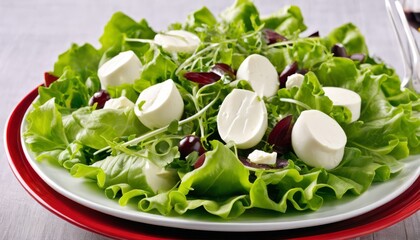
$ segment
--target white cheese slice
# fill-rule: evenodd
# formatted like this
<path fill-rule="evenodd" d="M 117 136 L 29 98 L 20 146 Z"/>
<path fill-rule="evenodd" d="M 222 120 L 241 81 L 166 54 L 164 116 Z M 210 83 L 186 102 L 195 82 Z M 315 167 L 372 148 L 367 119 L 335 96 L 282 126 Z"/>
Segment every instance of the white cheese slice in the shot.
<path fill-rule="evenodd" d="M 328 96 L 335 106 L 342 106 L 346 107 L 351 111 L 352 115 L 351 122 L 353 122 L 359 119 L 361 110 L 361 99 L 360 95 L 355 92 L 348 89 L 336 87 L 323 87 L 326 96 Z"/>
<path fill-rule="evenodd" d="M 260 142 L 267 128 L 268 123 L 267 116 L 267 111 L 263 100 L 255 93 L 249 90 L 235 89 L 230 93 L 228 94 L 222 103 L 217 117 L 217 125 L 219 134 L 225 142 L 232 142 L 236 144 L 237 148 L 242 149 L 251 148 Z"/>
<path fill-rule="evenodd" d="M 258 164 L 267 164 L 272 165 L 270 164 L 275 164 L 277 159 L 277 152 L 268 153 L 264 151 L 256 149 L 251 153 L 248 155 L 248 159 L 252 162 Z"/>
<path fill-rule="evenodd" d="M 180 120 L 183 113 L 184 105 L 182 97 L 173 80 L 170 79 L 163 82 L 149 87 L 141 92 L 136 102 L 135 108 L 135 113 L 141 122 L 147 127 L 151 129 L 163 127 L 169 125 L 172 121 L 176 120 Z"/>
<path fill-rule="evenodd" d="M 344 150 L 347 140 L 346 134 L 338 123 L 332 118 L 323 112 L 316 110 L 306 110 L 301 113 L 293 126 L 291 138 L 292 142 L 292 146 L 297 156 L 304 162 L 310 166 L 315 167 L 321 167 L 327 169 L 327 170 L 332 169 L 339 165 L 344 155 Z"/>
<path fill-rule="evenodd" d="M 245 80 L 249 82 L 255 92 L 261 97 L 269 97 L 274 96 L 279 88 L 278 74 L 275 68 L 269 60 L 265 57 L 261 55 L 256 54 L 252 54 L 245 59 L 240 65 L 237 72 L 236 77 L 239 80 Z"/>
<path fill-rule="evenodd" d="M 142 65 L 139 59 L 133 51 L 129 50 L 129 51 L 122 52 L 112 58 L 106 62 L 101 66 L 98 71 L 98 76 L 100 80 L 102 89 L 105 89 L 109 86 L 117 86 L 126 83 L 132 83 L 138 78 L 139 78 Z"/>
<path fill-rule="evenodd" d="M 118 98 L 113 98 L 106 101 L 103 108 L 106 109 L 121 109 L 130 108 L 134 107 L 134 103 L 124 96 L 122 96 Z"/>
<path fill-rule="evenodd" d="M 188 53 L 193 53 L 197 49 L 201 42 L 198 36 L 190 32 L 182 30 L 172 30 L 170 31 L 156 34 L 154 38 L 154 42 L 162 47 L 165 51 L 173 53 L 183 52 Z"/>
<path fill-rule="evenodd" d="M 302 84 L 304 80 L 304 75 L 297 73 L 296 73 L 287 77 L 286 84 L 285 82 L 285 87 L 288 89 L 290 89 L 295 86 L 298 87 L 300 87 Z"/>

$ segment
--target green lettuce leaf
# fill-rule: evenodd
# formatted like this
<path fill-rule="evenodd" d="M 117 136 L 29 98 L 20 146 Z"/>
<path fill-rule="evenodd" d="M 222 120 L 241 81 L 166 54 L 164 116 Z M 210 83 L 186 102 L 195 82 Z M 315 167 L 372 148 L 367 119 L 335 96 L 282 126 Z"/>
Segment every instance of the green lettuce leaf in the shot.
<path fill-rule="evenodd" d="M 94 149 L 100 149 L 108 146 L 108 143 L 119 137 L 133 135 L 138 136 L 150 130 L 140 123 L 133 109 L 126 110 L 118 109 L 105 109 L 93 110 L 89 107 L 85 107 L 77 110 L 63 119 L 67 138 L 72 141 L 76 140 L 84 145 Z"/>
<path fill-rule="evenodd" d="M 135 81 L 134 85 L 134 89 L 140 92 L 146 88 L 157 83 L 165 81 L 165 80 L 173 78 L 178 65 L 173 62 L 170 57 L 166 55 L 160 50 L 156 48 L 152 47 L 145 53 L 143 57 L 145 62 L 148 62 L 144 66 L 140 76 L 140 79 Z"/>
<path fill-rule="evenodd" d="M 139 94 L 134 88 L 134 84 L 129 84 L 125 83 L 117 86 L 108 86 L 107 89 L 108 93 L 110 94 L 111 98 L 118 98 L 122 96 L 124 96 L 134 103 L 137 101 Z M 149 86 L 149 84 L 145 85 L 148 86 Z"/>
<path fill-rule="evenodd" d="M 101 51 L 103 52 L 113 47 L 115 51 L 121 51 L 125 42 L 126 37 L 130 38 L 153 39 L 156 33 L 149 26 L 146 20 L 143 19 L 139 22 L 134 21 L 134 20 L 125 14 L 121 12 L 115 12 L 109 21 L 106 25 L 103 33 L 99 40 L 102 46 Z"/>
<path fill-rule="evenodd" d="M 69 170 L 74 165 L 78 163 L 90 164 L 89 163 L 89 157 L 86 157 L 85 152 L 85 147 L 84 145 L 80 143 L 75 141 L 75 142 L 70 143 L 65 150 L 60 152 L 56 157 L 54 160 L 60 165 Z"/>
<path fill-rule="evenodd" d="M 188 211 L 200 208 L 201 207 L 205 209 L 209 213 L 220 217 L 224 219 L 232 219 L 236 218 L 244 213 L 250 207 L 250 203 L 249 196 L 245 195 L 241 195 L 229 197 L 223 197 L 216 200 L 208 199 L 190 199 L 185 196 L 179 192 L 174 191 L 169 193 L 169 198 L 173 204 L 175 212 L 179 214 L 183 214 Z M 146 202 L 146 199 L 141 200 Z"/>
<path fill-rule="evenodd" d="M 55 103 L 59 106 L 59 110 L 64 112 L 68 112 L 88 105 L 89 100 L 93 93 L 99 89 L 99 80 L 94 77 L 90 78 L 85 82 L 77 73 L 70 69 L 66 69 L 66 70 L 58 80 L 54 82 L 48 87 L 41 86 L 38 90 L 39 94 L 38 104 L 43 104 L 53 98 L 55 99 Z"/>
<path fill-rule="evenodd" d="M 69 50 L 59 55 L 58 61 L 54 64 L 54 69 L 53 74 L 56 76 L 61 76 L 65 72 L 66 68 L 71 68 L 84 82 L 92 73 L 96 74 L 101 56 L 100 52 L 91 45 L 90 44 L 86 44 L 79 46 L 73 43 Z"/>
<path fill-rule="evenodd" d="M 63 126 L 62 117 L 61 113 L 58 110 L 54 101 L 54 97 L 40 106 L 36 105 L 37 104 L 33 105 L 34 109 L 29 112 L 26 118 L 27 124 L 27 128 L 23 134 L 25 141 L 28 145 L 31 150 L 36 153 L 40 153 L 59 149 L 64 150 L 69 143 L 66 136 L 65 131 L 65 127 Z"/>
<path fill-rule="evenodd" d="M 200 27 L 203 28 L 212 28 L 216 23 L 217 25 L 217 20 L 216 18 L 207 7 L 202 7 L 202 8 L 188 15 L 186 23 L 184 28 L 188 30 L 193 31 Z M 202 33 L 205 34 L 205 32 Z"/>
<path fill-rule="evenodd" d="M 275 67 L 277 71 L 277 72 L 281 73 L 285 67 L 294 61 L 293 56 L 289 54 L 289 50 L 286 46 L 281 48 L 270 48 L 266 51 L 264 52 L 266 56 Z"/>
<path fill-rule="evenodd" d="M 286 45 L 281 46 L 274 48 L 268 48 L 268 50 L 264 52 L 265 55 L 276 68 L 276 69 L 280 74 L 285 68 L 285 67 L 294 62 L 298 64 L 299 69 L 305 69 L 309 71 L 314 71 L 318 70 L 320 64 L 324 63 L 332 57 L 328 50 L 318 39 L 305 38 L 294 40 L 294 42 L 290 46 Z"/>
<path fill-rule="evenodd" d="M 319 208 L 322 204 L 322 198 L 314 194 L 317 189 L 317 180 L 321 171 L 310 173 L 302 176 L 297 170 L 293 169 L 268 173 L 261 172 L 255 181 L 250 192 L 250 197 L 252 206 L 258 208 L 274 210 L 280 212 L 286 212 L 289 203 L 295 210 L 304 210 L 308 209 L 315 210 Z"/>
<path fill-rule="evenodd" d="M 365 157 L 361 155 L 361 151 L 355 148 L 346 148 L 342 163 L 334 170 L 328 172 L 323 169 L 313 169 L 307 172 L 294 169 L 289 169 L 273 172 L 267 172 L 261 171 L 257 172 L 257 178 L 253 184 L 250 192 L 251 206 L 264 209 L 268 209 L 285 213 L 290 206 L 299 211 L 310 210 L 317 210 L 323 205 L 324 199 L 330 199 L 332 194 L 337 199 L 341 198 L 349 191 L 354 194 L 359 195 L 366 191 L 375 179 L 389 179 L 390 175 L 390 168 L 373 162 L 371 157 Z"/>
<path fill-rule="evenodd" d="M 320 82 L 324 86 L 330 86 L 346 88 L 354 91 L 359 92 L 360 85 L 357 81 L 359 80 L 359 72 L 354 62 L 350 59 L 339 57 L 333 57 L 328 60 L 323 62 L 315 72 Z"/>
<path fill-rule="evenodd" d="M 328 49 L 331 49 L 334 44 L 339 43 L 343 44 L 347 51 L 349 55 L 356 53 L 362 53 L 368 55 L 368 49 L 364 38 L 359 29 L 355 25 L 351 23 L 347 23 L 335 29 L 328 35 L 323 39 L 324 43 Z"/>
<path fill-rule="evenodd" d="M 386 74 L 376 75 L 366 71 L 362 78 L 359 94 L 362 99 L 361 119 L 365 124 L 354 124 L 345 129 L 350 143 L 356 145 L 360 148 L 371 153 L 377 155 L 377 159 L 389 158 L 383 155 L 389 155 L 397 159 L 405 158 L 412 152 L 418 152 L 420 147 L 420 142 L 418 132 L 420 125 L 420 119 L 413 116 L 413 103 L 419 101 L 417 97 L 409 90 L 402 92 L 399 90 L 390 91 L 388 87 L 399 80 Z M 393 105 L 388 100 L 390 93 L 401 97 L 402 101 L 396 101 L 394 97 Z M 407 98 L 415 101 L 406 103 Z"/>
<path fill-rule="evenodd" d="M 153 195 L 159 192 L 165 192 L 177 185 L 178 179 L 174 173 L 166 172 L 163 173 L 164 169 L 158 167 L 151 162 L 146 158 L 124 154 L 120 154 L 115 156 L 109 156 L 103 160 L 96 162 L 90 166 L 79 164 L 74 165 L 71 171 L 72 176 L 77 177 L 86 177 L 97 181 L 98 185 L 106 190 L 109 197 L 115 197 L 118 191 L 122 190 L 126 193 L 134 197 L 130 192 L 135 189 L 141 190 L 145 195 Z M 124 200 L 128 200 L 127 195 Z"/>
<path fill-rule="evenodd" d="M 284 88 L 279 90 L 276 96 L 268 100 L 267 108 L 269 112 L 269 115 L 280 117 L 287 115 L 294 115 L 296 119 L 300 114 L 301 111 L 307 110 L 307 108 L 319 110 L 329 115 L 333 108 L 332 101 L 324 95 L 324 91 L 322 90 L 322 86 L 319 82 L 316 76 L 313 72 L 308 72 L 305 76 L 304 80 L 302 84 L 299 88 L 296 87 L 289 89 Z M 307 106 L 305 107 L 298 103 L 302 103 Z M 287 102 L 284 100 L 293 100 Z"/>
<path fill-rule="evenodd" d="M 168 192 L 153 196 L 141 199 L 138 205 L 142 211 L 150 211 L 154 209 L 165 215 L 169 214 L 173 210 L 179 214 L 183 214 L 187 211 L 196 209 L 201 207 L 211 214 L 224 218 L 234 218 L 242 214 L 249 207 L 249 200 L 247 194 L 252 184 L 248 181 L 249 172 L 229 149 L 221 143 L 217 141 L 212 141 L 213 150 L 206 153 L 206 159 L 204 164 L 199 168 L 184 175 L 178 188 Z"/>
<path fill-rule="evenodd" d="M 236 0 L 234 4 L 221 13 L 222 20 L 230 24 L 241 28 L 243 27 L 245 32 L 249 31 L 254 30 L 254 22 L 259 24 L 260 20 L 259 17 L 259 13 L 257 9 L 251 0 Z"/>
<path fill-rule="evenodd" d="M 286 6 L 282 8 L 277 12 L 265 18 L 262 18 L 261 20 L 265 27 L 272 29 L 278 32 L 288 38 L 292 39 L 296 38 L 298 34 L 306 30 L 307 26 L 305 25 L 303 17 L 299 7 L 291 5 L 293 6 Z"/>
<path fill-rule="evenodd" d="M 391 176 L 391 167 L 389 166 L 378 163 L 375 162 L 375 157 L 373 156 L 364 155 L 360 149 L 356 148 L 346 147 L 344 156 L 340 166 L 332 170 L 330 174 L 334 174 L 335 176 L 339 177 L 349 183 L 353 183 L 354 188 L 350 190 L 355 194 L 359 195 L 366 191 L 374 181 L 383 181 L 388 180 Z"/>
<path fill-rule="evenodd" d="M 206 153 L 206 159 L 203 165 L 199 168 L 184 175 L 177 190 L 185 195 L 190 194 L 197 196 L 203 196 L 214 197 L 229 196 L 237 194 L 243 194 L 248 192 L 251 185 L 248 179 L 249 172 L 237 158 L 232 151 L 222 144 L 221 142 L 215 140 L 211 142 L 213 150 Z"/>
<path fill-rule="evenodd" d="M 294 42 L 293 46 L 289 48 L 289 55 L 297 62 L 300 69 L 305 69 L 310 70 L 315 69 L 317 65 L 325 61 L 331 57 L 324 45 L 322 45 L 319 41 L 308 38 L 309 39 L 300 39 Z"/>

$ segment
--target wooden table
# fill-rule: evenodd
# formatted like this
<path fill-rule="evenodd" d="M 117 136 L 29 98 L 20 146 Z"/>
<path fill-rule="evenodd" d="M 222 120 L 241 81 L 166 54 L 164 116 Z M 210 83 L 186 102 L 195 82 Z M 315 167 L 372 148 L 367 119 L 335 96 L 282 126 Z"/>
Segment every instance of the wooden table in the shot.
<path fill-rule="evenodd" d="M 78 0 L 67 1 L 39 0 L 35 1 L 23 0 L 19 1 L 4 0 L 0 1 L 0 73 L 1 89 L 0 114 L 1 132 L 4 132 L 4 127 L 9 114 L 21 99 L 41 82 L 45 71 L 51 70 L 57 56 L 68 48 L 72 42 L 81 44 L 89 41 L 98 47 L 98 39 L 106 22 L 115 11 L 120 10 L 137 20 L 146 18 L 155 30 L 164 30 L 168 24 L 177 21 L 184 21 L 188 14 L 204 5 L 208 6 L 216 14 L 231 5 L 233 1 L 216 1 L 207 0 L 195 1 L 179 0 L 175 1 L 165 0 L 152 1 L 138 0 L 115 1 L 93 0 L 88 1 Z M 315 1 L 269 0 L 254 1 L 262 14 L 268 14 L 286 4 L 294 4 L 300 6 L 309 28 L 308 32 L 319 30 L 322 35 L 327 33 L 333 28 L 347 22 L 354 22 L 365 35 L 371 54 L 381 57 L 384 61 L 395 68 L 402 75 L 402 64 L 390 23 L 386 14 L 383 0 L 360 1 L 356 0 L 319 0 Z M 8 166 L 6 153 L 0 150 L 0 233 L 0 239 L 106 239 L 106 238 L 77 227 L 52 214 L 36 202 L 21 186 Z M 369 235 L 360 237 L 360 239 L 420 239 L 420 212 L 399 223 Z M 5 139 L 0 139 L 2 146 Z"/>

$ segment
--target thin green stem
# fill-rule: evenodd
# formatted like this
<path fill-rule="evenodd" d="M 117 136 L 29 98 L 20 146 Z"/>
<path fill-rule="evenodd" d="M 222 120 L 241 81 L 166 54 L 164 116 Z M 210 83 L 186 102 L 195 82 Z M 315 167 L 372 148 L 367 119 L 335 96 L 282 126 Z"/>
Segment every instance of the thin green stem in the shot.
<path fill-rule="evenodd" d="M 197 111 L 197 112 L 200 111 L 199 105 L 198 102 L 197 94 L 198 92 L 197 87 L 194 87 L 193 90 L 193 95 L 191 96 L 194 104 Z M 205 136 L 204 126 L 203 125 L 203 121 L 201 117 L 199 118 L 198 119 L 200 130 L 201 137 Z"/>
<path fill-rule="evenodd" d="M 280 98 L 279 100 L 283 102 L 287 102 L 290 103 L 295 104 L 304 108 L 307 110 L 313 109 L 312 108 L 304 103 L 294 99 L 286 98 Z"/>
<path fill-rule="evenodd" d="M 169 125 L 164 127 L 154 130 L 143 135 L 121 144 L 121 146 L 126 146 L 133 145 L 163 133 L 168 130 Z M 207 105 L 195 114 L 185 119 L 180 121 L 178 125 L 180 126 L 200 118 L 201 114 L 202 115 L 217 101 L 219 95 L 219 93 L 215 99 L 214 99 Z M 101 149 L 95 152 L 94 155 L 96 155 L 100 153 L 108 150 L 111 149 L 111 145 Z"/>
<path fill-rule="evenodd" d="M 196 57 L 198 57 L 203 54 L 211 50 L 219 45 L 219 43 L 214 43 L 216 44 L 211 44 L 205 48 L 195 53 L 184 61 L 177 69 L 175 72 L 176 75 L 183 69 L 189 65 L 191 61 L 194 61 Z"/>
<path fill-rule="evenodd" d="M 279 42 L 272 44 L 268 45 L 267 48 L 271 48 L 285 46 L 294 44 L 296 41 L 291 40 L 289 41 L 285 41 Z"/>

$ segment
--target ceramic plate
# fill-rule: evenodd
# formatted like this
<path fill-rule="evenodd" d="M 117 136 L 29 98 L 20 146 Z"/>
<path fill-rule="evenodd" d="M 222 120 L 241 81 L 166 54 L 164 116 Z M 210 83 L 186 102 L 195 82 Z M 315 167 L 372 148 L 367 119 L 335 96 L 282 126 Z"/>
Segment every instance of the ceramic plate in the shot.
<path fill-rule="evenodd" d="M 420 181 L 419 177 L 410 187 L 411 181 L 418 172 L 418 164 L 411 169 L 412 161 L 418 163 L 418 157 L 406 162 L 408 169 L 389 182 L 373 186 L 371 190 L 360 197 L 347 199 L 340 202 L 329 202 L 317 212 L 305 214 L 268 216 L 263 220 L 258 216 L 246 216 L 232 222 L 217 222 L 212 219 L 204 219 L 200 216 L 183 218 L 175 217 L 165 217 L 137 212 L 130 208 L 117 206 L 112 200 L 104 200 L 93 186 L 86 196 L 67 190 L 68 184 L 60 187 L 60 182 L 55 182 L 51 185 L 58 190 L 54 191 L 42 178 L 55 178 L 47 174 L 52 173 L 56 174 L 59 169 L 50 169 L 44 172 L 42 163 L 34 163 L 32 159 L 27 159 L 21 144 L 21 126 L 25 113 L 37 94 L 37 89 L 33 89 L 17 106 L 11 114 L 5 127 L 5 145 L 9 158 L 9 164 L 18 180 L 31 196 L 47 209 L 64 219 L 78 226 L 103 235 L 119 239 L 160 239 L 164 238 L 177 239 L 202 239 L 256 237 L 261 238 L 270 237 L 294 239 L 331 239 L 356 237 L 380 230 L 406 218 L 420 209 Z M 225 227 L 216 231 L 192 230 L 186 229 L 214 229 L 216 226 L 229 226 L 233 229 Z M 288 230 L 264 231 L 263 224 L 268 224 L 272 228 Z M 257 225 L 256 232 L 244 228 L 253 224 Z M 323 224 L 336 219 L 346 218 L 348 219 L 328 224 Z M 368 201 L 353 209 L 348 207 L 353 207 L 362 200 Z M 31 166 L 36 166 L 43 176 L 41 177 Z M 342 207 L 354 213 L 342 213 Z M 296 228 L 296 224 L 303 227 L 311 225 L 316 227 Z M 75 184 L 83 184 L 78 180 L 73 180 Z M 375 209 L 365 213 L 370 207 Z M 328 215 L 333 214 L 337 212 L 338 216 Z M 125 220 L 134 217 L 133 221 Z M 353 214 L 359 216 L 349 218 Z M 192 228 L 185 224 L 193 224 Z M 62 191 L 67 197 L 57 191 Z M 314 222 L 317 218 L 321 222 Z M 169 228 L 161 226 L 174 226 Z"/>
<path fill-rule="evenodd" d="M 326 201 L 320 209 L 314 212 L 299 212 L 283 214 L 253 211 L 245 214 L 236 219 L 230 220 L 225 220 L 197 211 L 180 216 L 165 216 L 137 211 L 136 206 L 120 206 L 117 201 L 106 198 L 103 191 L 97 187 L 95 182 L 84 179 L 74 178 L 66 170 L 59 166 L 54 166 L 46 161 L 40 162 L 36 160 L 21 138 L 21 142 L 25 156 L 31 166 L 41 179 L 57 192 L 77 203 L 97 211 L 116 217 L 138 222 L 162 226 L 196 230 L 237 232 L 282 230 L 311 227 L 345 220 L 368 212 L 385 204 L 400 195 L 410 187 L 420 175 L 420 155 L 412 156 L 402 161 L 405 165 L 403 170 L 391 180 L 386 182 L 372 185 L 370 189 L 360 196 L 346 196 L 342 199 Z M 25 128 L 24 117 L 21 126 L 21 133 Z"/>

